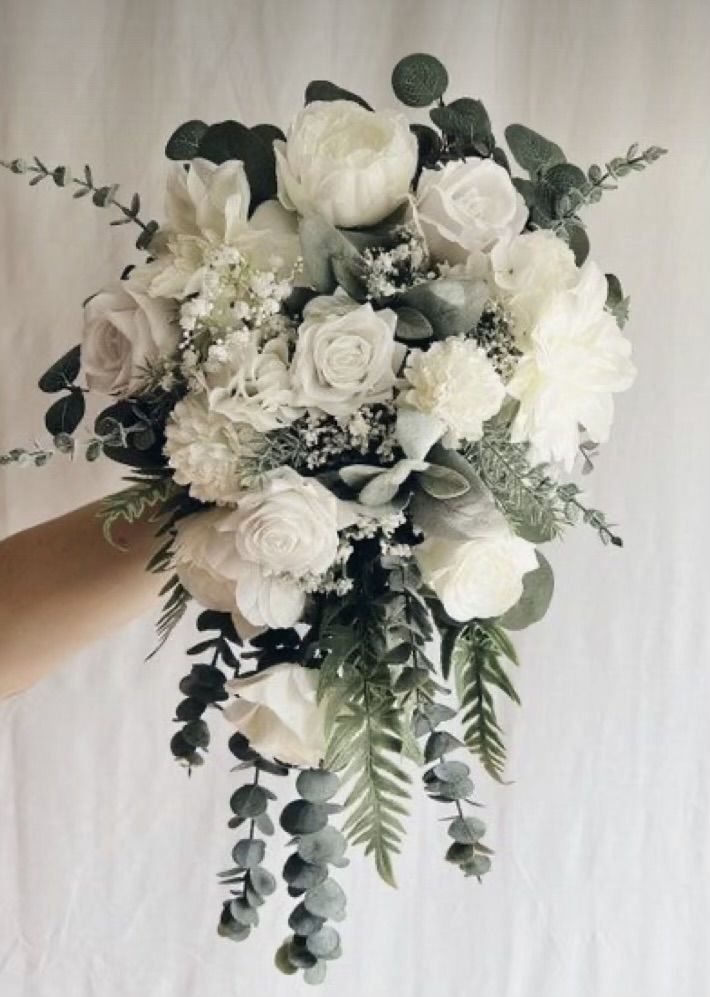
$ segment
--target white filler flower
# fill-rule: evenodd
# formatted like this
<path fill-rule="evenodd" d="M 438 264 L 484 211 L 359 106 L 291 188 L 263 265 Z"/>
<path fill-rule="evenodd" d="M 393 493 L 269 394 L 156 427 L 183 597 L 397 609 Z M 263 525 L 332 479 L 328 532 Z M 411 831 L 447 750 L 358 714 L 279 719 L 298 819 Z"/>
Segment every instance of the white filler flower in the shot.
<path fill-rule="evenodd" d="M 283 205 L 302 214 L 319 214 L 339 228 L 372 225 L 382 220 L 408 197 L 418 158 L 417 143 L 405 115 L 389 111 L 372 112 L 351 101 L 337 100 L 330 102 L 312 101 L 301 111 L 290 128 L 287 142 L 274 142 L 276 159 L 279 197 Z"/>
<path fill-rule="evenodd" d="M 235 503 L 242 493 L 241 480 L 241 466 L 245 457 L 254 455 L 261 443 L 261 437 L 247 421 L 235 422 L 221 414 L 210 410 L 207 398 L 203 393 L 190 393 L 177 403 L 168 420 L 165 431 L 166 440 L 164 450 L 178 484 L 188 485 L 191 496 L 201 501 L 222 504 Z"/>
<path fill-rule="evenodd" d="M 575 286 L 580 276 L 573 253 L 567 244 L 553 233 L 544 229 L 531 232 L 527 232 L 510 239 L 499 242 L 493 249 L 490 255 L 494 281 L 499 299 L 513 318 L 515 336 L 523 343 L 527 336 L 554 294 Z"/>
<path fill-rule="evenodd" d="M 395 312 L 389 309 L 374 310 L 370 304 L 359 305 L 344 294 L 314 298 L 304 309 L 304 320 L 299 329 L 296 348 L 291 370 L 295 404 L 322 411 L 336 417 L 350 416 L 363 405 L 384 401 L 391 397 L 396 381 L 396 374 L 404 355 L 404 348 L 394 340 L 397 318 Z"/>
<path fill-rule="evenodd" d="M 418 186 L 416 203 L 418 220 L 425 237 L 430 254 L 437 261 L 448 261 L 451 265 L 466 262 L 468 255 L 476 251 L 489 251 L 498 240 L 518 234 L 524 227 L 528 213 L 523 199 L 514 186 L 506 170 L 490 160 L 451 161 L 439 170 L 424 170 Z"/>
<path fill-rule="evenodd" d="M 339 503 L 337 498 L 316 480 L 303 478 L 291 468 L 284 467 L 270 473 L 261 490 L 248 493 L 240 500 L 238 509 L 226 515 L 216 527 L 222 533 L 225 556 L 218 568 L 235 581 L 237 605 L 247 620 L 256 626 L 290 627 L 300 619 L 305 601 L 305 591 L 298 579 L 323 573 L 332 565 L 338 552 Z"/>
<path fill-rule="evenodd" d="M 596 264 L 588 261 L 582 269 L 578 286 L 554 296 L 532 330 L 529 351 L 522 357 L 508 386 L 509 393 L 521 403 L 512 427 L 513 442 L 530 441 L 534 458 L 540 461 L 559 461 L 570 471 L 577 454 L 581 425 L 595 442 L 605 442 L 608 438 L 613 416 L 613 393 L 629 389 L 635 377 L 635 368 L 630 358 L 632 345 L 622 335 L 613 317 L 604 310 L 607 293 L 606 279 Z"/>
<path fill-rule="evenodd" d="M 413 350 L 409 353 L 404 375 L 409 387 L 401 391 L 400 400 L 405 404 L 438 418 L 447 428 L 443 442 L 445 446 L 456 446 L 459 440 L 475 441 L 483 437 L 483 423 L 499 411 L 506 393 L 503 382 L 483 350 L 472 340 L 452 337 L 433 344 L 427 351 Z"/>
<path fill-rule="evenodd" d="M 469 540 L 428 537 L 415 550 L 415 556 L 425 582 L 434 590 L 449 616 L 458 621 L 465 621 L 475 618 L 485 619 L 499 616 L 517 603 L 523 593 L 523 576 L 538 567 L 534 545 L 512 533 L 507 526 L 501 530 Z"/>
<path fill-rule="evenodd" d="M 294 663 L 287 662 L 270 667 L 256 674 L 234 679 L 225 684 L 228 690 L 237 694 L 238 698 L 227 705 L 223 711 L 224 718 L 249 740 L 251 746 L 261 754 L 297 766 L 317 766 L 326 751 L 324 712 L 317 702 L 318 672 Z"/>
<path fill-rule="evenodd" d="M 171 354 L 176 349 L 179 335 L 174 304 L 167 300 L 149 297 L 144 283 L 129 279 L 114 284 L 95 295 L 85 304 L 81 351 L 82 369 L 89 389 L 99 392 L 123 395 L 139 390 L 148 366 Z"/>

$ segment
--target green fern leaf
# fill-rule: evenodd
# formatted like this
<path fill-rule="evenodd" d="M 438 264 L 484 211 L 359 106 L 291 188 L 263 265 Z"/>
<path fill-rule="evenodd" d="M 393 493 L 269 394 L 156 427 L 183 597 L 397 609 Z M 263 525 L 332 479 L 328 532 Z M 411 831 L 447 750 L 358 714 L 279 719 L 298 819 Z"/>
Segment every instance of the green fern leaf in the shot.
<path fill-rule="evenodd" d="M 117 523 L 122 522 L 130 524 L 142 519 L 152 510 L 157 513 L 164 503 L 180 491 L 171 477 L 130 479 L 132 483 L 130 487 L 116 494 L 109 496 L 103 501 L 98 514 L 102 521 L 102 531 L 106 540 L 114 546 L 123 549 L 122 545 L 114 540 L 113 530 Z"/>

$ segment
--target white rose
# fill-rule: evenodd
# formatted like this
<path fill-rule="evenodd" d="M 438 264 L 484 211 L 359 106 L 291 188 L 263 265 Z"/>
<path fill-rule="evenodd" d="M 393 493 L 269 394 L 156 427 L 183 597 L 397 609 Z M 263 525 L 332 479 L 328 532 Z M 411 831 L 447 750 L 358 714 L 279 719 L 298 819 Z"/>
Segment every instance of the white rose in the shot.
<path fill-rule="evenodd" d="M 217 412 L 211 411 L 206 395 L 190 393 L 176 404 L 166 424 L 164 451 L 173 470 L 177 484 L 188 485 L 190 494 L 199 501 L 230 505 L 237 501 L 243 490 L 241 483 L 244 459 L 257 455 L 263 442 L 261 436 L 246 422 L 236 423 Z"/>
<path fill-rule="evenodd" d="M 197 377 L 206 391 L 210 410 L 236 423 L 248 422 L 258 432 L 267 432 L 289 424 L 299 415 L 295 403 L 291 383 L 288 341 L 280 335 L 260 345 L 258 331 L 242 330 L 229 337 L 225 344 L 210 347 L 207 359 Z"/>
<path fill-rule="evenodd" d="M 344 294 L 314 298 L 304 309 L 304 320 L 300 327 L 291 370 L 295 404 L 318 409 L 336 417 L 350 416 L 362 405 L 383 401 L 391 397 L 396 381 L 396 374 L 404 355 L 404 347 L 394 341 L 397 316 L 391 309 L 374 310 L 370 304 L 359 305 Z"/>
<path fill-rule="evenodd" d="M 299 621 L 305 602 L 305 591 L 299 580 L 305 576 L 322 574 L 331 566 L 337 554 L 340 505 L 338 499 L 315 479 L 303 478 L 291 468 L 283 467 L 269 474 L 261 490 L 247 493 L 240 501 L 238 508 L 224 517 L 217 526 L 223 537 L 224 556 L 219 569 L 236 582 L 237 605 L 246 619 L 256 626 L 289 627 Z"/>
<path fill-rule="evenodd" d="M 235 582 L 218 569 L 224 556 L 222 552 L 223 538 L 216 528 L 225 515 L 223 511 L 213 509 L 191 515 L 180 520 L 177 524 L 172 563 L 181 584 L 200 605 L 208 609 L 230 613 L 237 631 L 243 639 L 248 639 L 261 631 L 245 620 L 236 607 Z"/>
<path fill-rule="evenodd" d="M 455 540 L 429 536 L 415 550 L 415 556 L 425 582 L 433 589 L 450 617 L 461 622 L 475 618 L 485 619 L 501 615 L 518 602 L 523 592 L 523 575 L 538 567 L 534 545 L 516 536 L 508 528 L 468 540 Z"/>
<path fill-rule="evenodd" d="M 126 395 L 139 390 L 148 366 L 173 353 L 178 343 L 179 334 L 174 303 L 149 296 L 143 283 L 129 278 L 102 290 L 88 301 L 84 308 L 84 326 L 82 335 L 81 356 L 82 369 L 89 389 L 108 394 Z"/>
<path fill-rule="evenodd" d="M 581 424 L 593 440 L 600 443 L 608 440 L 613 414 L 613 393 L 625 390 L 634 382 L 635 368 L 630 358 L 632 345 L 621 333 L 613 317 L 604 310 L 607 293 L 606 279 L 595 263 L 587 262 L 582 269 L 579 282 L 573 289 L 557 293 L 543 311 L 531 332 L 529 350 L 523 355 L 508 386 L 509 393 L 521 403 L 512 427 L 513 442 L 530 441 L 534 459 L 542 462 L 559 461 L 570 471 L 577 456 Z"/>
<path fill-rule="evenodd" d="M 313 213 L 322 215 L 333 225 L 346 228 L 372 225 L 382 220 L 407 199 L 418 158 L 417 142 L 404 115 L 393 112 L 371 112 L 350 101 L 337 100 L 330 102 L 312 102 L 302 110 L 289 130 L 287 142 L 275 142 L 279 198 L 286 208 L 295 209 L 302 215 Z"/>
<path fill-rule="evenodd" d="M 539 230 L 518 235 L 511 239 L 499 242 L 492 250 L 490 256 L 495 284 L 499 298 L 513 317 L 516 336 L 523 340 L 532 328 L 552 296 L 559 291 L 573 287 L 579 279 L 579 272 L 572 251 L 566 243 L 550 231 Z"/>
<path fill-rule="evenodd" d="M 410 351 L 404 373 L 408 387 L 400 393 L 401 402 L 439 419 L 446 426 L 447 432 L 442 441 L 448 447 L 456 446 L 459 440 L 476 441 L 483 436 L 483 423 L 498 412 L 506 395 L 504 384 L 483 350 L 472 340 L 451 337 L 442 341 L 433 343 L 427 351 L 415 349 Z"/>
<path fill-rule="evenodd" d="M 465 262 L 469 254 L 477 250 L 488 251 L 502 238 L 518 234 L 524 227 L 528 213 L 523 199 L 514 186 L 506 170 L 491 160 L 472 159 L 463 161 L 451 161 L 439 170 L 424 170 L 418 186 L 416 203 L 419 224 L 424 233 L 430 253 L 436 261 L 445 260 L 452 264 Z"/>
<path fill-rule="evenodd" d="M 282 663 L 242 678 L 234 678 L 225 687 L 239 697 L 224 708 L 223 716 L 245 737 L 259 754 L 269 756 L 292 765 L 316 767 L 324 756 L 326 747 L 324 710 L 317 701 L 318 672 L 294 663 Z"/>

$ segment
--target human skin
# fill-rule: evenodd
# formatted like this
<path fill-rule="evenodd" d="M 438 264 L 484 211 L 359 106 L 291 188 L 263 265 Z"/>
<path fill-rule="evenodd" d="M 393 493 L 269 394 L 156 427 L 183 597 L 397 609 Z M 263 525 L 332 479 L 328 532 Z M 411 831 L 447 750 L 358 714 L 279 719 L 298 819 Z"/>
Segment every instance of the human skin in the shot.
<path fill-rule="evenodd" d="M 166 576 L 145 571 L 147 562 L 157 548 L 156 523 L 146 520 L 133 523 L 120 523 L 111 531 L 116 547 L 106 541 L 98 514 L 100 501 L 10 536 L 0 543 L 0 698 L 21 692 L 55 670 L 66 659 L 85 646 L 132 621 L 157 605 Z"/>

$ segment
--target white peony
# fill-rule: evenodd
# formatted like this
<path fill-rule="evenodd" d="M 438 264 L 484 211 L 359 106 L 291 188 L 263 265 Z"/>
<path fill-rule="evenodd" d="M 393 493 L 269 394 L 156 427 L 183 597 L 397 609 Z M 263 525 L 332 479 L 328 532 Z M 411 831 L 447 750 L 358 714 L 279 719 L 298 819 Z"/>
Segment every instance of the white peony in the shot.
<path fill-rule="evenodd" d="M 463 161 L 451 161 L 438 170 L 424 170 L 418 185 L 416 200 L 418 222 L 424 234 L 430 254 L 437 261 L 445 260 L 452 264 L 463 263 L 472 252 L 490 250 L 499 240 L 518 234 L 524 227 L 528 213 L 523 199 L 514 186 L 506 170 L 491 160 L 472 159 Z"/>
<path fill-rule="evenodd" d="M 506 527 L 469 540 L 447 539 L 435 536 L 429 537 L 415 548 L 415 556 L 425 583 L 433 589 L 450 617 L 461 622 L 475 618 L 485 619 L 501 615 L 517 603 L 523 593 L 523 576 L 538 567 L 534 545 L 515 535 Z"/>
<path fill-rule="evenodd" d="M 483 423 L 498 412 L 506 395 L 504 384 L 483 350 L 472 340 L 451 337 L 442 341 L 433 343 L 427 351 L 410 350 L 404 374 L 408 387 L 401 391 L 400 400 L 405 404 L 439 419 L 446 427 L 447 431 L 442 442 L 449 447 L 457 446 L 459 440 L 475 441 L 483 437 Z"/>
<path fill-rule="evenodd" d="M 275 200 L 263 201 L 249 218 L 251 191 L 243 163 L 237 160 L 215 165 L 203 159 L 193 159 L 187 172 L 181 164 L 174 164 L 168 178 L 166 201 L 167 226 L 156 238 L 153 248 L 158 258 L 143 269 L 150 278 L 150 294 L 180 298 L 199 291 L 204 269 L 204 257 L 211 247 L 225 244 L 238 249 L 254 268 L 273 272 L 279 276 L 290 275 L 300 254 L 296 217 Z"/>
<path fill-rule="evenodd" d="M 634 381 L 635 369 L 631 360 L 631 344 L 622 336 L 613 317 L 604 310 L 607 293 L 605 276 L 594 263 L 589 262 L 582 268 L 578 285 L 554 296 L 540 316 L 531 333 L 529 351 L 522 357 L 508 386 L 509 393 L 521 403 L 512 427 L 512 440 L 531 442 L 534 459 L 541 461 L 559 461 L 569 470 L 573 465 L 578 449 L 581 425 L 595 442 L 604 442 L 608 437 L 613 416 L 613 393 L 626 390 Z"/>
<path fill-rule="evenodd" d="M 254 674 L 232 680 L 225 685 L 228 690 L 237 694 L 238 698 L 224 708 L 223 715 L 236 729 L 248 739 L 251 746 L 259 753 L 293 765 L 316 767 L 324 756 L 326 747 L 324 710 L 317 701 L 318 672 L 294 663 L 281 663 Z"/>
<path fill-rule="evenodd" d="M 511 239 L 499 242 L 489 254 L 498 298 L 512 315 L 515 333 L 519 340 L 524 341 L 553 295 L 559 291 L 572 288 L 579 280 L 580 272 L 576 265 L 574 255 L 567 244 L 550 231 L 539 230 L 518 235 Z"/>
<path fill-rule="evenodd" d="M 396 381 L 396 375 L 404 356 L 404 347 L 394 341 L 397 316 L 391 309 L 374 310 L 370 304 L 360 305 L 339 293 L 333 296 L 321 296 L 311 300 L 304 310 L 291 370 L 295 404 L 312 409 L 318 409 L 336 417 L 350 416 L 362 405 L 384 401 L 391 397 Z"/>
<path fill-rule="evenodd" d="M 235 423 L 221 414 L 210 409 L 207 397 L 202 393 L 189 393 L 174 406 L 166 425 L 164 451 L 173 470 L 177 484 L 188 485 L 190 494 L 199 501 L 221 504 L 234 504 L 242 494 L 241 479 L 243 458 L 257 454 L 263 439 L 248 422 Z"/>
<path fill-rule="evenodd" d="M 279 197 L 283 205 L 302 214 L 319 214 L 336 226 L 345 228 L 372 225 L 382 220 L 407 199 L 418 160 L 417 142 L 404 115 L 393 112 L 371 112 L 351 101 L 337 100 L 330 102 L 312 102 L 302 110 L 289 130 L 287 142 L 275 142 Z"/>
<path fill-rule="evenodd" d="M 95 295 L 85 304 L 81 351 L 82 369 L 89 389 L 108 394 L 126 395 L 140 390 L 148 366 L 172 354 L 177 347 L 179 335 L 174 304 L 169 301 L 151 298 L 143 282 L 130 278 L 114 284 Z"/>
<path fill-rule="evenodd" d="M 247 494 L 240 500 L 238 508 L 224 517 L 216 527 L 222 533 L 224 557 L 219 569 L 235 581 L 237 605 L 247 620 L 256 626 L 289 627 L 299 621 L 305 602 L 305 591 L 298 579 L 326 572 L 337 555 L 340 506 L 338 499 L 315 479 L 302 477 L 291 468 L 283 467 L 269 474 L 262 488 Z"/>
<path fill-rule="evenodd" d="M 260 432 L 267 432 L 289 424 L 298 416 L 291 384 L 288 341 L 282 336 L 275 337 L 260 346 L 258 333 L 245 329 L 230 336 L 225 344 L 211 347 L 207 359 L 197 377 L 206 392 L 210 410 L 235 423 L 247 423 Z"/>

